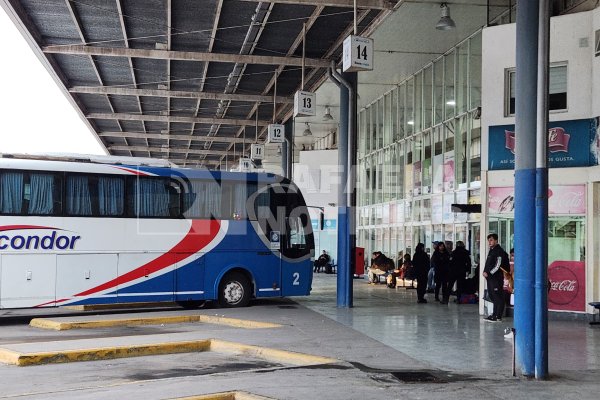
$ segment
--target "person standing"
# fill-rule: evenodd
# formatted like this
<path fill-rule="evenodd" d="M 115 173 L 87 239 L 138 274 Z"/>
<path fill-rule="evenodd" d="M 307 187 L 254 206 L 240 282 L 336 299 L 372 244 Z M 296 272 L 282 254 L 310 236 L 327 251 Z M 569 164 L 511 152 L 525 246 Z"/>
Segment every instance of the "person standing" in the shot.
<path fill-rule="evenodd" d="M 430 265 L 428 273 L 427 289 L 427 293 L 434 293 L 435 287 L 435 267 L 432 260 L 430 258 Z M 430 254 L 434 255 L 438 248 L 438 243 L 440 243 L 441 242 L 434 241 L 433 243 L 432 241 L 432 246 L 433 252 Z"/>
<path fill-rule="evenodd" d="M 457 299 L 456 302 L 460 304 L 460 298 L 465 290 L 466 277 L 471 271 L 471 260 L 469 251 L 465 248 L 465 244 L 461 241 L 456 241 L 456 248 L 451 252 L 450 269 L 450 278 L 448 284 L 448 291 L 451 291 L 455 283 L 457 284 L 456 295 Z"/>
<path fill-rule="evenodd" d="M 438 246 L 431 259 L 435 269 L 435 300 L 440 302 L 442 304 L 447 304 L 449 297 L 448 285 L 450 268 L 450 256 L 443 242 L 439 242 Z M 442 291 L 442 299 L 440 300 L 439 296 L 440 288 Z"/>
<path fill-rule="evenodd" d="M 426 292 L 428 279 L 428 273 L 430 266 L 430 259 L 428 255 L 425 251 L 425 247 L 423 243 L 418 243 L 414 254 L 412 262 L 415 275 L 417 282 L 417 289 L 418 303 L 428 303 L 424 296 Z"/>
<path fill-rule="evenodd" d="M 493 314 L 483 319 L 492 322 L 501 321 L 503 315 L 505 302 L 503 288 L 504 278 L 502 270 L 510 271 L 510 262 L 507 254 L 498 243 L 498 235 L 494 233 L 487 235 L 489 251 L 486 261 L 483 274 L 487 281 L 487 288 L 489 296 L 493 303 Z"/>

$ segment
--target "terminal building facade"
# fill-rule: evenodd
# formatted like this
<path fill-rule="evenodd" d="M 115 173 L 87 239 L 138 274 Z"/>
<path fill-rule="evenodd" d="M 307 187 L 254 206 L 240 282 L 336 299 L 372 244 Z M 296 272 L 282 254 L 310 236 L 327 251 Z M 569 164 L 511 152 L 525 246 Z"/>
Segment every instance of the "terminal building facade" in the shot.
<path fill-rule="evenodd" d="M 463 241 L 471 251 L 474 264 L 484 263 L 487 252 L 485 238 L 488 233 L 497 233 L 506 251 L 513 247 L 514 215 L 514 172 L 515 114 L 514 90 L 516 26 L 512 23 L 482 28 L 359 111 L 357 245 L 366 248 L 365 254 L 378 250 L 396 259 L 403 253 L 413 253 L 417 243 L 422 241 L 430 249 L 432 241 Z M 562 15 L 551 18 L 549 152 L 549 310 L 591 314 L 592 310 L 586 303 L 600 299 L 600 227 L 598 221 L 600 198 L 600 133 L 598 119 L 600 115 L 600 7 L 591 10 Z M 481 204 L 481 213 L 454 212 L 452 205 Z"/>

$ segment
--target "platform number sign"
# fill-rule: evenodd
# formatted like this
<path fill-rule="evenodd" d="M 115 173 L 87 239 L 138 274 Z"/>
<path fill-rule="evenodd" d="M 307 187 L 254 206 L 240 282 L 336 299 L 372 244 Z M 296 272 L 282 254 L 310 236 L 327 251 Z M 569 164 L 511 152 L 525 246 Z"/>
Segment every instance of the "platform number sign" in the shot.
<path fill-rule="evenodd" d="M 371 38 L 350 35 L 344 40 L 343 47 L 343 72 L 368 71 L 373 70 L 373 51 L 374 43 Z"/>
<path fill-rule="evenodd" d="M 297 91 L 294 97 L 294 117 L 312 116 L 316 116 L 316 94 L 312 92 L 301 91 Z"/>
<path fill-rule="evenodd" d="M 251 159 L 254 160 L 262 160 L 264 156 L 264 145 L 262 144 L 251 144 Z"/>
<path fill-rule="evenodd" d="M 268 126 L 268 143 L 283 143 L 285 139 L 285 126 L 280 124 L 271 124 L 269 125 Z"/>
<path fill-rule="evenodd" d="M 252 166 L 252 163 L 250 159 L 248 158 L 240 158 L 239 163 L 239 167 L 240 171 L 250 171 Z"/>

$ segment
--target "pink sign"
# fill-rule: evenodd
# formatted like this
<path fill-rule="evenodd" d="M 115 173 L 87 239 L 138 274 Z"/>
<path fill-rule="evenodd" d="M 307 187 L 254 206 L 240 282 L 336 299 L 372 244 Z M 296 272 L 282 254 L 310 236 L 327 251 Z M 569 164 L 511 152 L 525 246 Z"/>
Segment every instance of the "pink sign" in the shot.
<path fill-rule="evenodd" d="M 550 215 L 565 214 L 586 214 L 585 185 L 566 185 L 564 186 L 550 186 L 548 193 L 548 206 Z M 489 187 L 488 206 L 488 212 L 491 214 L 497 214 L 512 213 L 514 210 L 514 187 Z"/>
<path fill-rule="evenodd" d="M 549 214 L 585 214 L 586 210 L 586 206 L 585 185 L 575 185 L 571 186 L 551 186 L 548 193 L 549 197 L 548 202 Z"/>
<path fill-rule="evenodd" d="M 493 214 L 512 213 L 514 209 L 514 187 L 489 187 L 488 204 L 488 213 Z"/>
<path fill-rule="evenodd" d="M 548 307 L 550 310 L 573 311 L 585 312 L 585 263 L 580 261 L 554 261 L 548 268 L 548 278 L 550 282 L 550 289 L 548 295 Z"/>

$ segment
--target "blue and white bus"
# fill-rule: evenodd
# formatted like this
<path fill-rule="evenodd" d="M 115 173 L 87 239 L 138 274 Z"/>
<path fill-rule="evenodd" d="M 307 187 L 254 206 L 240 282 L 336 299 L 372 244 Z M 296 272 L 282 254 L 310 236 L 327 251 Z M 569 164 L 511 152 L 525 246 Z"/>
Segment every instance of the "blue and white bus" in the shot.
<path fill-rule="evenodd" d="M 54 306 L 167 301 L 194 307 L 206 300 L 217 300 L 225 307 L 245 306 L 253 298 L 309 295 L 311 289 L 314 243 L 308 211 L 300 190 L 290 181 L 274 174 L 229 172 L 177 168 L 161 160 L 137 162 L 110 157 L 82 157 L 75 159 L 44 157 L 18 158 L 5 155 L 0 157 L 0 308 L 45 307 Z"/>

